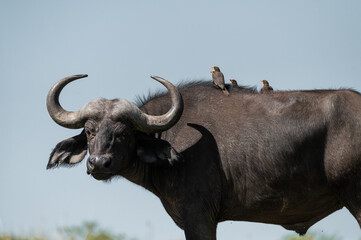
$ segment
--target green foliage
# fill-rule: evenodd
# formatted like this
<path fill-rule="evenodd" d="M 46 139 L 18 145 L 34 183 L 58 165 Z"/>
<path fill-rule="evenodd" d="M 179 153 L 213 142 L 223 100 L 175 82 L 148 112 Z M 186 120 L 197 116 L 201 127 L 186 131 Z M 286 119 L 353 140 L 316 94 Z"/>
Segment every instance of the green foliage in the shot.
<path fill-rule="evenodd" d="M 327 236 L 323 234 L 309 233 L 311 234 L 306 234 L 306 235 L 301 237 L 297 235 L 294 235 L 288 236 L 283 240 L 343 240 L 335 235 L 331 236 Z"/>
<path fill-rule="evenodd" d="M 100 228 L 96 222 L 85 222 L 79 226 L 67 226 L 59 228 L 58 231 L 61 236 L 61 239 L 66 240 L 138 240 L 135 238 L 129 238 L 122 234 L 114 234 L 109 231 Z M 45 237 L 34 236 L 30 237 L 18 237 L 13 235 L 7 234 L 0 234 L 0 240 L 48 240 L 51 238 Z"/>
<path fill-rule="evenodd" d="M 33 237 L 29 238 L 25 237 L 17 237 L 12 235 L 6 234 L 4 235 L 0 235 L 0 240 L 47 240 L 47 238 L 43 237 Z"/>
<path fill-rule="evenodd" d="M 70 240 L 128 240 L 124 234 L 117 234 L 117 235 L 103 229 L 99 229 L 98 224 L 95 222 L 86 222 L 79 226 L 66 227 L 60 228 L 58 230 L 59 232 L 65 239 Z M 135 239 L 133 238 L 133 240 L 137 240 Z"/>
<path fill-rule="evenodd" d="M 58 231 L 61 236 L 61 239 L 66 240 L 138 240 L 135 238 L 129 238 L 123 234 L 114 234 L 109 231 L 100 228 L 96 222 L 89 221 L 82 224 L 78 226 L 67 226 L 59 228 Z M 295 234 L 289 235 L 282 239 L 284 240 L 342 240 L 341 238 L 335 235 L 327 236 L 321 233 L 309 233 L 302 237 Z M 34 236 L 30 237 L 20 237 L 9 234 L 0 234 L 0 240 L 48 240 L 51 238 L 45 237 Z"/>

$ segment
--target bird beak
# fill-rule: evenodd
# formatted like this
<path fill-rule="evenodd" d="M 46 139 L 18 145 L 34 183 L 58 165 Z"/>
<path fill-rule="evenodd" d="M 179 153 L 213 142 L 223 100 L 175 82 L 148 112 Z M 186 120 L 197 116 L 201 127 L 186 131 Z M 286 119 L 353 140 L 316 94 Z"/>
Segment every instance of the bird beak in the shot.
<path fill-rule="evenodd" d="M 210 73 L 213 73 L 213 71 L 210 71 Z"/>
<path fill-rule="evenodd" d="M 212 67 L 213 69 L 215 68 L 213 67 Z"/>
<path fill-rule="evenodd" d="M 263 82 L 265 81 L 261 80 L 262 83 L 265 83 Z"/>

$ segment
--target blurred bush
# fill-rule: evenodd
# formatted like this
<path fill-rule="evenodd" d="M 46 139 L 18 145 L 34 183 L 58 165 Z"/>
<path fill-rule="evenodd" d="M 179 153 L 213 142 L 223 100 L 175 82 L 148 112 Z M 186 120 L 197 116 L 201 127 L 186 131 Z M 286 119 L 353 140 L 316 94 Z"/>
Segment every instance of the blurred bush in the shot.
<path fill-rule="evenodd" d="M 306 235 L 301 237 L 297 235 L 293 234 L 294 235 L 287 236 L 283 239 L 286 240 L 342 240 L 342 239 L 335 235 L 331 236 L 327 236 L 323 234 L 309 233 L 311 234 L 306 234 Z"/>
<path fill-rule="evenodd" d="M 114 234 L 110 231 L 99 228 L 97 222 L 85 222 L 79 226 L 69 226 L 58 228 L 58 232 L 60 236 L 60 239 L 65 240 L 138 240 L 135 238 L 129 238 L 124 234 Z M 51 238 L 44 236 L 18 237 L 13 235 L 7 234 L 0 234 L 0 240 L 48 240 Z"/>
<path fill-rule="evenodd" d="M 109 231 L 102 229 L 99 228 L 97 223 L 95 222 L 86 222 L 79 226 L 75 226 L 59 228 L 58 231 L 64 238 L 61 239 L 72 240 L 138 240 L 135 238 L 128 238 L 123 234 L 114 234 Z"/>
<path fill-rule="evenodd" d="M 58 228 L 58 233 L 61 240 L 137 240 L 137 238 L 130 238 L 123 234 L 115 234 L 99 227 L 97 223 L 89 221 L 82 224 L 78 226 L 69 226 Z M 319 233 L 311 233 L 301 237 L 295 234 L 289 235 L 281 240 L 342 240 L 341 238 L 335 235 L 329 236 Z M 0 234 L 0 240 L 48 240 L 51 238 L 44 236 L 18 237 L 13 235 L 5 234 Z"/>

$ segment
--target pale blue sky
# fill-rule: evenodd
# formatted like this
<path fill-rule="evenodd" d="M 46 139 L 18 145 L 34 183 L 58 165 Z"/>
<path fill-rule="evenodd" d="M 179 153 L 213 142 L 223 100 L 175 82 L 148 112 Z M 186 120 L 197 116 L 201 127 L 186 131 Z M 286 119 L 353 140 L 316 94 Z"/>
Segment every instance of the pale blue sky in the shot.
<path fill-rule="evenodd" d="M 109 183 L 99 182 L 87 175 L 84 162 L 74 168 L 45 171 L 50 152 L 57 143 L 80 132 L 63 128 L 55 124 L 48 115 L 45 104 L 46 94 L 54 82 L 68 75 L 87 73 L 89 77 L 71 84 L 62 92 L 61 103 L 66 109 L 76 110 L 95 97 L 123 98 L 133 101 L 138 96 L 163 87 L 148 77 L 153 74 L 161 76 L 175 83 L 192 79 L 210 79 L 210 66 L 219 65 L 227 78 L 235 78 L 242 84 L 261 87 L 260 79 L 267 79 L 276 90 L 349 87 L 361 91 L 361 1 L 303 0 L 271 1 L 267 0 L 231 1 L 143 1 L 108 0 L 104 1 L 0 0 L 0 108 L 1 112 L 0 205 L 0 232 L 28 233 L 33 232 L 55 232 L 56 226 L 80 224 L 83 220 L 96 220 L 105 228 L 137 237 L 141 240 L 176 240 L 185 239 L 183 233 L 168 216 L 157 198 L 145 190 L 123 179 L 117 179 Z M 261 239 L 277 240 L 290 233 L 280 226 L 241 222 L 228 222 L 218 225 L 218 240 Z M 312 227 L 311 231 L 323 232 L 330 235 L 335 233 L 347 240 L 360 237 L 361 233 L 355 219 L 344 209 L 333 214 Z"/>

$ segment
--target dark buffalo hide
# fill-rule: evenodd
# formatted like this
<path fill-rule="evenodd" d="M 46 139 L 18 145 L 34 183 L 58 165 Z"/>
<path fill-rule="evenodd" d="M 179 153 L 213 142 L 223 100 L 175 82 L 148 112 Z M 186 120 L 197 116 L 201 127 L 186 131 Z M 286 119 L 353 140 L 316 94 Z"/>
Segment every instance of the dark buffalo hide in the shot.
<path fill-rule="evenodd" d="M 226 96 L 209 82 L 192 82 L 178 87 L 184 102 L 184 109 L 180 119 L 167 130 L 152 132 L 145 132 L 135 129 L 128 117 L 113 119 L 110 114 L 112 107 L 111 101 L 104 109 L 107 113 L 100 119 L 88 119 L 81 134 L 57 144 L 51 155 L 48 167 L 77 163 L 84 157 L 86 149 L 89 149 L 88 172 L 98 179 L 106 180 L 116 175 L 120 175 L 135 183 L 144 187 L 159 197 L 166 210 L 180 228 L 184 229 L 187 240 L 208 239 L 216 239 L 216 228 L 218 221 L 235 220 L 268 223 L 281 225 L 300 234 L 305 234 L 309 227 L 318 221 L 345 206 L 361 224 L 361 97 L 359 93 L 349 90 L 287 91 L 281 91 L 268 94 L 259 94 L 255 89 L 242 87 L 230 89 L 230 96 Z M 145 113 L 158 116 L 166 113 L 171 108 L 171 101 L 167 93 L 159 93 L 139 101 L 138 106 Z"/>

